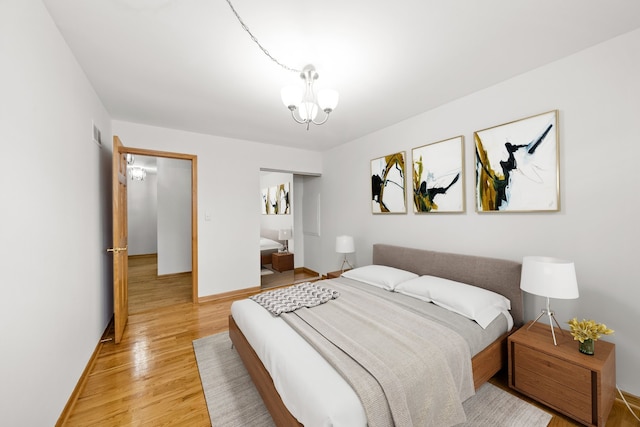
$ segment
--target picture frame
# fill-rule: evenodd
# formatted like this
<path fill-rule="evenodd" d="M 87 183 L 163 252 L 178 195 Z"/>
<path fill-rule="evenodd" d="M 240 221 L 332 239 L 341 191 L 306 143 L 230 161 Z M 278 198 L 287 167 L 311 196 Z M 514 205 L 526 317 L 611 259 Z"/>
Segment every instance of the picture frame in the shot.
<path fill-rule="evenodd" d="M 271 215 L 286 215 L 291 213 L 291 209 L 290 192 L 291 184 L 288 182 L 261 189 L 261 210 L 262 214 Z"/>
<path fill-rule="evenodd" d="M 261 213 L 264 215 L 269 214 L 270 209 L 269 206 L 269 190 L 268 188 L 264 188 L 262 189 L 261 190 Z"/>
<path fill-rule="evenodd" d="M 282 215 L 291 214 L 290 197 L 290 185 L 288 182 L 283 184 L 278 185 L 277 190 L 277 194 L 278 214 Z"/>
<path fill-rule="evenodd" d="M 371 160 L 371 208 L 373 214 L 404 214 L 407 212 L 406 201 L 406 159 L 405 152 L 398 152 Z"/>
<path fill-rule="evenodd" d="M 474 132 L 476 180 L 476 211 L 480 213 L 485 212 L 549 212 L 560 211 L 558 109 L 543 113 Z"/>
<path fill-rule="evenodd" d="M 412 196 L 414 213 L 461 213 L 465 211 L 464 164 L 464 136 L 460 135 L 455 137 L 421 146 L 412 149 Z"/>
<path fill-rule="evenodd" d="M 278 200 L 277 196 L 278 192 L 278 187 L 276 186 L 272 186 L 268 188 L 268 201 L 267 214 L 271 215 L 278 214 Z"/>

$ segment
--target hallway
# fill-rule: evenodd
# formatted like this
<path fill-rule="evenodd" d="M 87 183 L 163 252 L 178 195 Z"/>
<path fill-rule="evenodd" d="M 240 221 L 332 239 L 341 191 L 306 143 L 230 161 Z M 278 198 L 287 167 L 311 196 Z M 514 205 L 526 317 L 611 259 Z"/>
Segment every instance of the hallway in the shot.
<path fill-rule="evenodd" d="M 154 309 L 192 301 L 192 272 L 157 276 L 157 254 L 130 256 L 128 260 L 129 313 L 131 314 L 143 312 Z"/>

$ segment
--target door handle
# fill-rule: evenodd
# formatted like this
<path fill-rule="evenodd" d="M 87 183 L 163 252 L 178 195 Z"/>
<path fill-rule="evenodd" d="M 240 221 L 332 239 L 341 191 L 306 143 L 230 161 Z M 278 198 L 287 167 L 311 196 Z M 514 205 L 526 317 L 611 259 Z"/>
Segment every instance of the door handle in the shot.
<path fill-rule="evenodd" d="M 118 253 L 122 251 L 126 251 L 127 249 L 127 247 L 121 248 L 117 247 L 115 248 L 109 248 L 108 247 L 107 252 L 111 252 Z"/>

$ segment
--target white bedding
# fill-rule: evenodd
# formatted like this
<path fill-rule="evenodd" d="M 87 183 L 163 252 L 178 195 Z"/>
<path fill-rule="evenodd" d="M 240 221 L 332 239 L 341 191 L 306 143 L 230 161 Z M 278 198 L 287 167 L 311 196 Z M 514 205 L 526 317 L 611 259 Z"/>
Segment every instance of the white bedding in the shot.
<path fill-rule="evenodd" d="M 266 250 L 279 250 L 284 248 L 284 246 L 280 243 L 276 241 L 264 237 L 260 237 L 260 249 L 261 251 Z"/>
<path fill-rule="evenodd" d="M 273 379 L 274 385 L 284 403 L 294 417 L 306 427 L 343 427 L 366 426 L 367 422 L 364 409 L 355 392 L 338 372 L 281 318 L 272 315 L 256 302 L 248 299 L 234 302 L 231 307 L 231 313 L 235 321 Z M 488 343 L 471 345 L 474 355 Z M 501 323 L 507 328 L 507 319 L 496 319 L 496 324 Z M 507 329 L 492 331 L 497 338 Z"/>
<path fill-rule="evenodd" d="M 280 318 L 273 316 L 256 302 L 248 299 L 234 302 L 230 309 L 235 321 L 273 379 L 274 385 L 284 403 L 295 418 L 307 427 L 318 427 L 339 426 L 349 427 L 366 426 L 366 417 L 362 406 L 356 394 L 339 373 L 302 338 Z"/>

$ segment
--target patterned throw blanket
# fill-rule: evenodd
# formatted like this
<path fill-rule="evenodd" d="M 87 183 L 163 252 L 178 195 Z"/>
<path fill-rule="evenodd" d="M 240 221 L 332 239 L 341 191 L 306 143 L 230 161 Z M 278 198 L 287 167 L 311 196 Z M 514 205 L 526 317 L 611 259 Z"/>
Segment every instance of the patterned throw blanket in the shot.
<path fill-rule="evenodd" d="M 340 294 L 335 290 L 326 288 L 315 283 L 307 282 L 301 284 L 289 287 L 266 292 L 249 297 L 250 299 L 258 303 L 274 315 L 279 316 L 280 314 L 294 311 L 304 307 L 308 308 L 317 306 L 330 300 L 338 298 Z"/>

